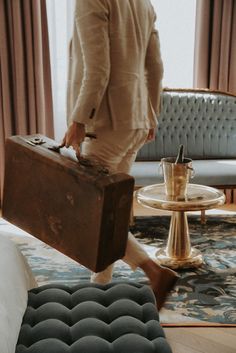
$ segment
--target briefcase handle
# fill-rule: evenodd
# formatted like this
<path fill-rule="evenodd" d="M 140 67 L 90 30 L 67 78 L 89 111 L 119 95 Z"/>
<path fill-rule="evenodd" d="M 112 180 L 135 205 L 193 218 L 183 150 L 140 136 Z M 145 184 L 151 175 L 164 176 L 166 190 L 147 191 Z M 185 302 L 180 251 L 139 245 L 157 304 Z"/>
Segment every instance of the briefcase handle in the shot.
<path fill-rule="evenodd" d="M 96 162 L 86 158 L 79 156 L 81 157 L 76 156 L 77 159 L 80 165 L 82 165 L 86 167 L 91 167 L 96 168 L 97 172 L 103 174 L 109 174 L 109 170 L 105 167 Z M 33 146 L 41 145 L 45 144 L 46 141 L 43 138 L 39 137 L 34 137 L 33 139 L 25 140 L 27 143 Z M 47 146 L 47 150 L 48 149 L 55 152 L 60 154 L 60 150 L 63 146 L 56 144 L 55 145 L 51 145 Z M 86 137 L 95 138 L 96 138 L 96 135 L 92 133 L 86 133 Z"/>
<path fill-rule="evenodd" d="M 82 165 L 86 167 L 95 167 L 99 173 L 105 174 L 109 174 L 109 170 L 105 167 L 99 164 L 94 161 L 90 160 L 92 159 L 85 158 L 81 156 L 76 156 L 80 165 Z M 63 147 L 59 145 L 52 145 L 47 147 L 48 149 L 60 154 L 60 149 Z"/>

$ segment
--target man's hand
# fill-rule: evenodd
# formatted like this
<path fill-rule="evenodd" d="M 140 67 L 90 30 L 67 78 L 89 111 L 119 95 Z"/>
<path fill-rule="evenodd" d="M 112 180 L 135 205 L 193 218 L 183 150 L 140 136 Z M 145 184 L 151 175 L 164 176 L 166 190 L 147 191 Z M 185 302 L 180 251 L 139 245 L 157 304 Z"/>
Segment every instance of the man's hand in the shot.
<path fill-rule="evenodd" d="M 151 128 L 150 130 L 149 128 L 149 131 L 148 135 L 146 139 L 146 143 L 150 142 L 154 140 L 155 140 L 156 130 L 155 128 Z"/>
<path fill-rule="evenodd" d="M 83 124 L 75 122 L 73 122 L 68 129 L 67 132 L 66 132 L 61 145 L 60 146 L 60 147 L 64 147 L 64 146 L 68 148 L 68 147 L 72 146 L 76 153 L 77 157 L 80 157 L 80 144 L 84 141 L 85 135 L 85 127 Z"/>

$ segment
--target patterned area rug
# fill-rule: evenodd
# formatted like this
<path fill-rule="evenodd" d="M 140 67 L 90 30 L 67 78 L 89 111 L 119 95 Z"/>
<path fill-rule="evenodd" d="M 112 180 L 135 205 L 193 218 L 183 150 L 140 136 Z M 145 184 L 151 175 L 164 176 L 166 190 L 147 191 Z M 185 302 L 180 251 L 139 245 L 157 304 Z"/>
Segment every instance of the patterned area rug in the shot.
<path fill-rule="evenodd" d="M 204 265 L 198 269 L 178 271 L 181 276 L 177 286 L 168 299 L 163 310 L 161 310 L 161 321 L 163 325 L 186 326 L 184 325 L 199 326 L 205 325 L 216 326 L 231 325 L 236 326 L 236 216 L 208 216 L 206 225 L 201 225 L 199 216 L 188 216 L 192 245 L 201 250 L 204 255 Z M 72 285 L 80 281 L 88 281 L 90 277 L 90 271 L 42 242 L 30 236 L 17 236 L 17 228 L 8 233 L 19 246 L 29 263 L 37 280 L 39 285 L 56 282 L 61 282 Z M 155 257 L 156 248 L 165 245 L 168 233 L 170 218 L 166 216 L 136 217 L 135 224 L 132 231 L 144 246 L 151 256 Z M 128 266 L 121 261 L 117 261 L 114 272 L 113 281 L 128 280 L 146 283 L 147 280 L 141 270 L 132 272 Z"/>
<path fill-rule="evenodd" d="M 193 216 L 188 216 L 192 245 L 201 251 L 204 256 L 204 263 L 199 269 L 183 270 L 178 271 L 181 277 L 176 288 L 168 299 L 165 306 L 166 311 L 171 312 L 175 312 L 186 318 L 190 318 L 213 324 L 231 324 L 236 326 L 236 216 L 216 216 L 207 216 L 207 224 L 201 225 L 199 217 Z M 169 217 L 138 217 L 133 232 L 142 243 L 151 245 L 157 248 L 166 244 L 170 219 Z"/>

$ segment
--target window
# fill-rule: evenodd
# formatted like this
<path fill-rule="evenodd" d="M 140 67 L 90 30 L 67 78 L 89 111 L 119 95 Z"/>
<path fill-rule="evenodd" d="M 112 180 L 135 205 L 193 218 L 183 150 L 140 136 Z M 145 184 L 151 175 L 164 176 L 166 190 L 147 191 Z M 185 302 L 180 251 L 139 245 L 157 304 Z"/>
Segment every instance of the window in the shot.
<path fill-rule="evenodd" d="M 159 32 L 161 45 L 161 51 L 164 64 L 164 74 L 163 85 L 173 88 L 189 88 L 193 87 L 193 73 L 194 51 L 195 22 L 196 10 L 196 0 L 151 0 L 157 15 L 157 19 L 156 26 Z"/>
<path fill-rule="evenodd" d="M 51 61 L 52 81 L 53 97 L 54 115 L 55 137 L 58 141 L 62 139 L 66 130 L 66 89 L 67 71 L 68 49 L 68 44 L 72 33 L 73 19 L 74 0 L 47 0 L 48 27 L 49 31 L 50 51 Z"/>

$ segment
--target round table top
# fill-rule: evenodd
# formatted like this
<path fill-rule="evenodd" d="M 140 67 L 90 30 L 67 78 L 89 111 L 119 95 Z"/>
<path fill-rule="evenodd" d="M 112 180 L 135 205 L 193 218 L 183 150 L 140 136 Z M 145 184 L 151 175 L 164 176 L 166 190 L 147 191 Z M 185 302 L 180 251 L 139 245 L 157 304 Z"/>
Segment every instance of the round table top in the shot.
<path fill-rule="evenodd" d="M 174 211 L 187 211 L 204 210 L 217 207 L 224 204 L 225 200 L 225 196 L 223 192 L 215 188 L 207 186 L 195 184 L 188 184 L 187 189 L 187 193 L 185 197 L 181 198 L 167 196 L 165 192 L 165 183 L 161 184 L 157 184 L 144 187 L 136 191 L 136 197 L 138 202 L 143 205 L 152 208 Z"/>

